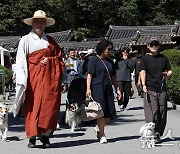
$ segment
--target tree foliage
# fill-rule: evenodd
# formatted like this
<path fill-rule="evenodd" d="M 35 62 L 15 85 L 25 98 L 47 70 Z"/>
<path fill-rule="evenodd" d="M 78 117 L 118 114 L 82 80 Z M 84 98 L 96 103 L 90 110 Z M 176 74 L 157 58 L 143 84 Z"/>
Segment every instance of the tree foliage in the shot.
<path fill-rule="evenodd" d="M 179 98 L 180 94 L 180 52 L 179 50 L 169 49 L 170 50 L 166 50 L 161 53 L 163 54 L 167 57 L 168 57 L 169 60 L 171 64 L 172 68 L 172 72 L 173 72 L 171 77 L 170 78 L 167 82 L 167 88 L 168 86 L 167 90 L 168 96 L 169 101 L 174 102 L 172 103 L 179 104 L 180 106 L 180 96 Z"/>
<path fill-rule="evenodd" d="M 174 24 L 174 20 L 180 20 L 179 11 L 180 13 L 180 4 L 176 1 L 166 0 L 148 0 L 150 1 L 144 0 L 40 0 L 42 1 L 33 0 L 29 1 L 25 0 L 0 0 L 0 35 L 23 35 L 29 32 L 31 27 L 28 26 L 23 23 L 23 19 L 33 16 L 34 11 L 41 9 L 45 11 L 47 15 L 52 17 L 56 19 L 56 24 L 48 28 L 46 32 L 53 32 L 65 30 L 70 29 L 74 31 L 75 36 L 77 39 L 87 37 L 100 37 L 104 36 L 110 24 L 111 25 L 159 25 Z M 84 36 L 76 36 L 78 35 L 82 35 L 82 29 L 86 29 L 87 32 L 83 33 Z"/>

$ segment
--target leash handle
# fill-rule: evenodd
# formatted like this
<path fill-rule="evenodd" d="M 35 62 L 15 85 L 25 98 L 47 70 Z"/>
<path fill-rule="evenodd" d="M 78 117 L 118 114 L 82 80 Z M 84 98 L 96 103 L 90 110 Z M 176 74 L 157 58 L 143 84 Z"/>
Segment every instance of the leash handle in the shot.
<path fill-rule="evenodd" d="M 15 105 L 13 105 L 8 112 L 9 113 L 13 110 L 14 106 Z"/>

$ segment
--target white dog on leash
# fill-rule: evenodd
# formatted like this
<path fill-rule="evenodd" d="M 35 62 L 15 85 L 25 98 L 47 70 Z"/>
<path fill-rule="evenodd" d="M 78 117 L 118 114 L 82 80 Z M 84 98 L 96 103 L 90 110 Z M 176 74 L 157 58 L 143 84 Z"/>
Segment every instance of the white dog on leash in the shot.
<path fill-rule="evenodd" d="M 75 132 L 74 131 L 76 127 L 78 130 L 78 126 L 81 122 L 81 121 L 78 114 L 81 109 L 82 108 L 78 108 L 76 104 L 70 104 L 68 107 L 67 111 L 66 109 L 66 117 L 65 122 L 68 123 L 69 127 L 70 125 L 71 131 L 71 132 Z"/>
<path fill-rule="evenodd" d="M 140 142 L 141 140 L 141 147 L 144 148 L 145 148 L 146 144 L 148 148 L 155 147 L 155 139 L 154 141 L 155 133 L 154 129 L 155 127 L 155 123 L 151 122 L 150 122 L 148 123 L 147 123 L 140 128 L 140 133 L 141 137 Z"/>
<path fill-rule="evenodd" d="M 0 104 L 0 138 L 2 138 L 2 140 L 6 141 L 8 128 L 8 109 L 6 105 L 7 104 L 1 103 Z"/>

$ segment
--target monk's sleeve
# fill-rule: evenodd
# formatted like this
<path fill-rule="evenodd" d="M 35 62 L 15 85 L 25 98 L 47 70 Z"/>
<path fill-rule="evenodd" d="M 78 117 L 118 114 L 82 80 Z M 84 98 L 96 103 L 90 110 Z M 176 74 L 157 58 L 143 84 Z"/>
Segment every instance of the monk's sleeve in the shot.
<path fill-rule="evenodd" d="M 26 88 L 27 82 L 28 73 L 27 68 L 27 55 L 25 47 L 25 39 L 24 37 L 20 40 L 17 52 L 16 61 L 16 84 L 19 85 L 24 85 Z"/>
<path fill-rule="evenodd" d="M 27 70 L 27 60 L 26 55 L 24 42 L 24 38 L 22 38 L 19 43 L 16 59 L 16 95 L 14 103 L 14 109 L 13 114 L 15 118 L 18 113 L 20 109 L 22 103 L 24 103 L 25 97 L 25 91 L 27 83 L 27 79 L 28 75 Z"/>

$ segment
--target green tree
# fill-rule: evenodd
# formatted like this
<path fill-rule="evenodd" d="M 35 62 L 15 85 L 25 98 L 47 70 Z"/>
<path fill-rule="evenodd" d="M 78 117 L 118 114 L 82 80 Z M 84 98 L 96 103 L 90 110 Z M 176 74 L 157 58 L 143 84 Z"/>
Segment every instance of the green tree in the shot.
<path fill-rule="evenodd" d="M 44 10 L 47 14 L 47 16 L 50 16 L 56 19 L 56 24 L 53 26 L 48 28 L 47 31 L 49 32 L 53 32 L 57 31 L 66 30 L 72 27 L 74 27 L 73 22 L 74 24 L 74 14 L 75 14 L 71 8 L 74 6 L 74 3 L 69 0 L 43 0 L 39 1 L 35 0 L 28 1 L 24 0 L 4 0 L 0 2 L 0 16 L 2 20 L 0 22 L 0 35 L 23 35 L 29 32 L 29 31 L 31 27 L 26 25 L 22 22 L 24 18 L 32 17 L 35 11 L 40 9 Z"/>
<path fill-rule="evenodd" d="M 81 41 L 86 38 L 90 35 L 90 30 L 86 28 L 79 28 L 73 32 L 74 39 L 77 41 Z"/>
<path fill-rule="evenodd" d="M 53 32 L 71 29 L 76 33 L 76 37 L 78 40 L 87 36 L 90 37 L 100 37 L 104 36 L 108 29 L 110 25 L 152 25 L 173 24 L 175 20 L 180 20 L 179 11 L 180 13 L 180 3 L 176 1 L 172 1 L 142 0 L 40 0 L 42 1 L 33 0 L 29 1 L 25 0 L 0 0 L 0 35 L 23 35 L 28 33 L 31 27 L 26 25 L 22 22 L 26 17 L 31 17 L 36 10 L 41 9 L 45 11 L 47 15 L 52 17 L 56 19 L 56 24 L 48 28 L 47 27 L 47 32 Z M 88 30 L 88 35 L 85 33 L 78 33 L 83 30 L 81 28 Z"/>
<path fill-rule="evenodd" d="M 179 104 L 180 106 L 180 96 L 179 98 L 180 94 L 180 52 L 179 50 L 169 49 L 171 50 L 166 50 L 161 53 L 168 57 L 169 60 L 171 64 L 172 68 L 172 72 L 173 72 L 171 77 L 170 78 L 167 82 L 167 89 L 168 97 L 169 101 L 174 102 L 172 103 Z"/>
<path fill-rule="evenodd" d="M 136 4 L 136 0 L 124 0 L 123 3 L 124 4 L 120 7 L 119 7 L 118 12 L 117 16 L 118 14 L 119 24 L 117 25 L 139 25 L 138 16 L 139 12 L 138 9 L 138 5 Z"/>

